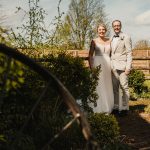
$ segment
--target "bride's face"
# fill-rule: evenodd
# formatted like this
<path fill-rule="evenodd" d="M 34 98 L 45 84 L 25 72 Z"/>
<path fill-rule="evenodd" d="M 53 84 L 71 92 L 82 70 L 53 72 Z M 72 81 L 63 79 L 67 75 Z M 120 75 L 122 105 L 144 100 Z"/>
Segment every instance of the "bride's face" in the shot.
<path fill-rule="evenodd" d="M 98 35 L 101 37 L 105 37 L 106 31 L 106 30 L 103 26 L 99 26 L 97 30 L 98 31 Z"/>

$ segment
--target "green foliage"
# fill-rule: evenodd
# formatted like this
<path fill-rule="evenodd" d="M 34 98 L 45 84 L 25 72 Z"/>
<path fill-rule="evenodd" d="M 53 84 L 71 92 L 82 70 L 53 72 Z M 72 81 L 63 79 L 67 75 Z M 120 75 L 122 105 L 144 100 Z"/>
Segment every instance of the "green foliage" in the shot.
<path fill-rule="evenodd" d="M 0 26 L 0 43 L 5 43 L 7 41 L 5 36 L 7 35 L 7 30 Z"/>
<path fill-rule="evenodd" d="M 96 140 L 101 144 L 99 145 L 104 146 L 108 144 L 112 144 L 116 142 L 117 142 L 119 134 L 119 130 L 118 123 L 116 119 L 113 115 L 107 115 L 100 113 L 94 113 L 96 114 L 91 114 L 89 117 L 89 122 L 91 126 L 92 132 L 94 133 Z"/>
<path fill-rule="evenodd" d="M 129 88 L 130 95 L 130 99 L 133 100 L 137 100 L 139 97 L 140 96 L 136 93 L 135 93 L 133 88 Z"/>
<path fill-rule="evenodd" d="M 32 138 L 33 137 L 31 137 L 27 135 L 23 134 L 19 137 L 21 138 L 18 138 L 18 141 L 13 144 L 11 148 L 11 149 L 20 150 L 36 150 L 35 147 L 34 142 Z"/>
<path fill-rule="evenodd" d="M 24 82 L 23 73 L 24 73 L 23 69 L 23 65 L 19 62 L 7 57 L 2 54 L 0 54 L 0 89 L 1 93 L 3 91 L 8 91 L 12 89 L 16 89 Z"/>
<path fill-rule="evenodd" d="M 9 30 L 5 27 L 0 26 L 0 42 L 1 44 L 5 44 L 9 46 L 12 46 L 12 42 L 13 40 L 10 34 L 9 35 Z"/>
<path fill-rule="evenodd" d="M 54 149 L 70 150 L 71 149 L 84 149 L 86 145 L 86 142 L 84 138 L 80 128 L 78 124 L 76 123 L 75 123 L 61 135 L 61 136 L 50 146 Z"/>
<path fill-rule="evenodd" d="M 109 144 L 105 145 L 102 149 L 103 150 L 132 150 L 132 148 L 125 144 L 119 142 L 115 142 L 117 143 Z"/>
<path fill-rule="evenodd" d="M 145 76 L 143 72 L 138 70 L 132 70 L 130 75 L 129 76 L 129 84 L 130 90 L 129 88 L 130 92 L 130 97 L 131 99 L 146 98 L 150 98 L 150 94 L 149 81 L 147 81 L 145 80 Z"/>
<path fill-rule="evenodd" d="M 96 32 L 97 24 L 103 22 L 107 23 L 106 15 L 104 9 L 104 5 L 102 0 L 82 0 L 74 1 L 76 0 L 71 0 L 70 3 L 68 12 L 66 14 L 65 18 L 61 23 L 60 25 L 56 27 L 55 31 L 55 35 L 53 40 L 57 43 L 57 46 L 62 47 L 68 49 L 85 49 L 85 47 L 87 47 L 92 39 L 96 36 Z"/>
<path fill-rule="evenodd" d="M 13 144 L 15 146 L 21 149 L 29 144 L 31 149 L 34 148 L 37 150 L 42 148 L 42 146 L 48 142 L 56 133 L 59 133 L 66 123 L 70 120 L 71 116 L 70 112 L 67 110 L 66 106 L 63 102 L 62 97 L 59 96 L 55 85 L 50 82 L 50 86 L 40 102 L 28 124 L 24 131 L 24 134 L 19 135 L 19 141 Z M 28 68 L 24 68 L 24 72 L 23 76 L 24 78 L 24 83 L 18 88 L 16 93 L 12 92 L 12 90 L 8 91 L 4 99 L 2 106 L 0 121 L 0 133 L 6 137 L 6 147 L 12 143 L 13 143 L 17 136 L 16 134 L 23 125 L 28 116 L 30 111 L 41 95 L 43 91 L 47 84 L 38 74 L 32 71 Z M 99 72 L 99 68 L 92 71 L 85 66 L 81 58 L 75 58 L 71 56 L 64 53 L 62 53 L 55 55 L 50 55 L 46 58 L 48 61 L 42 63 L 48 70 L 56 75 L 67 87 L 71 92 L 76 99 L 80 106 L 87 111 L 91 110 L 87 103 L 90 101 L 95 102 L 97 97 L 95 90 L 97 83 L 97 76 Z M 79 146 L 82 139 L 83 141 L 83 137 L 79 138 L 81 135 L 80 129 L 76 127 L 65 132 L 62 136 L 64 138 L 57 139 L 51 144 L 54 148 L 58 146 L 59 141 L 68 141 L 64 149 L 72 147 L 75 145 Z M 63 146 L 63 143 L 60 143 L 61 147 Z M 0 150 L 2 148 L 0 144 Z M 2 146 L 5 146 L 4 143 Z"/>
<path fill-rule="evenodd" d="M 89 109 L 88 102 L 96 102 L 97 96 L 96 92 L 95 90 L 97 85 L 98 75 L 100 71 L 100 68 L 98 67 L 92 70 L 92 71 L 86 67 L 82 59 L 78 57 L 75 58 L 70 55 L 65 53 L 66 52 L 59 52 L 56 57 L 54 54 L 49 55 L 48 58 L 49 62 L 45 63 L 45 67 L 58 77 L 58 78 L 69 90 L 77 101 L 78 102 L 79 102 L 84 109 Z"/>
<path fill-rule="evenodd" d="M 144 85 L 144 86 L 148 87 L 148 91 L 150 91 L 150 80 L 145 80 Z"/>
<path fill-rule="evenodd" d="M 144 89 L 142 93 L 141 94 L 142 99 L 143 98 L 150 99 L 150 80 L 145 80 L 144 85 Z"/>
<path fill-rule="evenodd" d="M 129 87 L 133 88 L 134 92 L 138 94 L 142 93 L 142 92 L 144 88 L 143 83 L 144 85 L 145 78 L 144 73 L 141 71 L 133 69 L 130 74 L 129 77 Z"/>
<path fill-rule="evenodd" d="M 39 2 L 41 1 L 39 0 L 28 0 L 29 11 L 24 13 L 26 14 L 24 15 L 28 16 L 27 21 L 28 22 L 24 23 L 21 27 L 18 27 L 18 28 L 20 32 L 17 34 L 14 33 L 16 32 L 12 32 L 12 34 L 15 39 L 14 43 L 16 47 L 23 48 L 38 48 L 42 46 L 43 46 L 43 44 L 48 37 L 48 31 L 45 27 L 45 23 L 44 21 L 46 13 L 44 9 L 40 7 Z M 18 11 L 23 10 L 21 7 L 18 7 Z"/>
<path fill-rule="evenodd" d="M 140 94 L 140 98 L 146 99 L 150 99 L 150 91 L 145 90 L 147 91 L 146 92 L 144 91 Z"/>
<path fill-rule="evenodd" d="M 6 140 L 4 136 L 5 135 L 0 135 L 0 141 L 6 142 Z"/>

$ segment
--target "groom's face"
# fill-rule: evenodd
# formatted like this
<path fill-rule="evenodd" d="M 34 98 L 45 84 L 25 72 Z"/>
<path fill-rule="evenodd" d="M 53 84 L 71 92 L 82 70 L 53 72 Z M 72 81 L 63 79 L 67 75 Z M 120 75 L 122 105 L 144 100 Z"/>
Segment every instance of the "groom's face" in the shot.
<path fill-rule="evenodd" d="M 114 23 L 113 21 L 113 28 L 115 33 L 117 34 L 121 32 L 121 23 L 119 21 L 115 21 Z"/>

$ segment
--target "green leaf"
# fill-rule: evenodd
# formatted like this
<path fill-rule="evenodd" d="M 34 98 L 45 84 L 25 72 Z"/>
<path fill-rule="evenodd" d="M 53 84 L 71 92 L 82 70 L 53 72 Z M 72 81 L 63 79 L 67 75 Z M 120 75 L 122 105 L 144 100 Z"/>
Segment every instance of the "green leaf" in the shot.
<path fill-rule="evenodd" d="M 6 138 L 5 140 L 4 135 L 0 135 L 0 141 L 6 142 Z"/>
<path fill-rule="evenodd" d="M 0 74 L 4 72 L 5 68 L 1 67 L 0 68 Z"/>
<path fill-rule="evenodd" d="M 18 78 L 18 80 L 20 83 L 24 83 L 24 78 L 20 78 L 22 77 Z"/>
<path fill-rule="evenodd" d="M 12 86 L 13 88 L 17 88 L 18 83 L 16 81 L 12 81 Z"/>
<path fill-rule="evenodd" d="M 23 74 L 23 70 L 20 70 L 16 73 L 18 73 L 18 75 L 22 76 Z"/>

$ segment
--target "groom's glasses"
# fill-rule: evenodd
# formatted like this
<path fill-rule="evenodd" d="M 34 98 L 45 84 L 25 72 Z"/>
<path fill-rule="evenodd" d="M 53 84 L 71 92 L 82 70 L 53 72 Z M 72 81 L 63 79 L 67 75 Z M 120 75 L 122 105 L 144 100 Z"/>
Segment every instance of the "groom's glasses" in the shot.
<path fill-rule="evenodd" d="M 122 25 L 113 25 L 113 27 L 120 27 Z"/>

